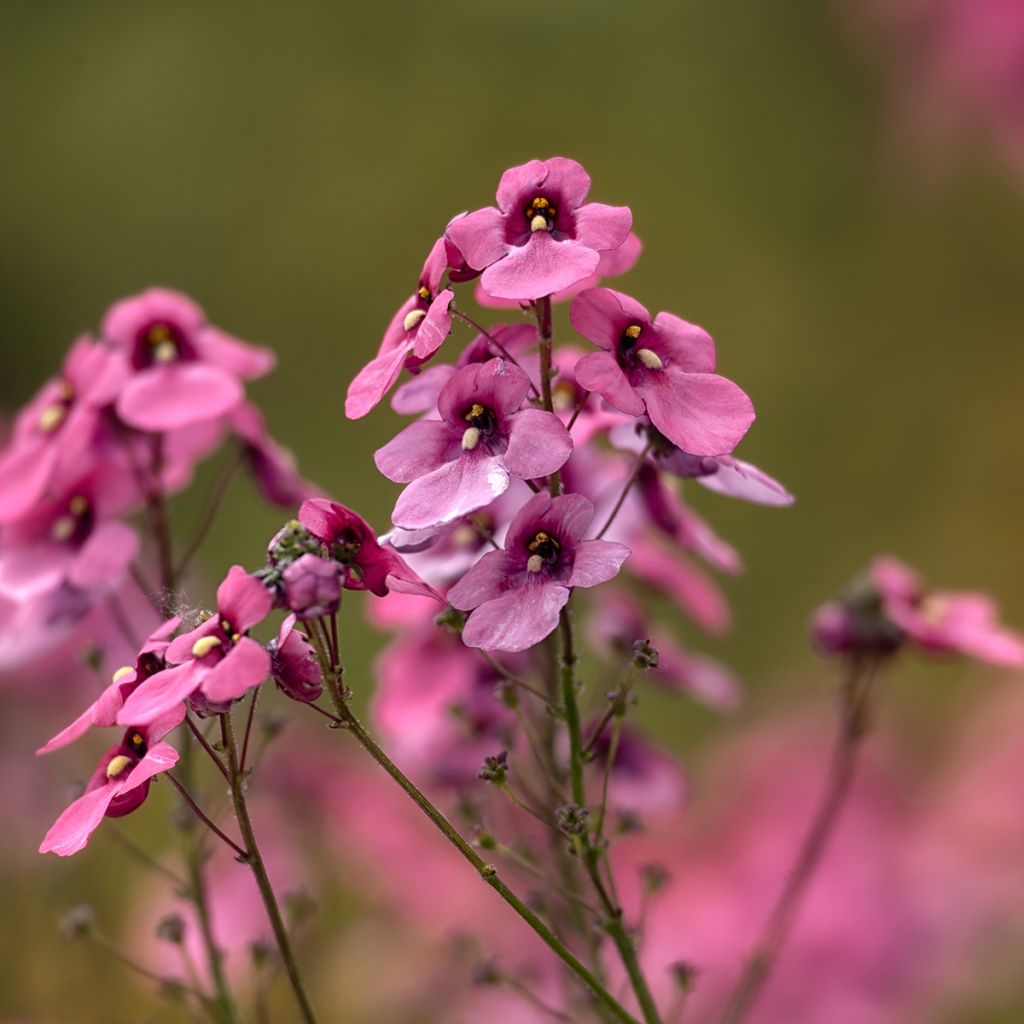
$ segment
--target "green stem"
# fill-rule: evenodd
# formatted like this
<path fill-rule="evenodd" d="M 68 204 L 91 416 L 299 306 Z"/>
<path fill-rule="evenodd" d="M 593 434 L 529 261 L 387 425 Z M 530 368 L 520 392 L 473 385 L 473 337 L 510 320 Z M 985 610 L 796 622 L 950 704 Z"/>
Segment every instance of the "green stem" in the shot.
<path fill-rule="evenodd" d="M 474 868 L 485 882 L 518 914 L 621 1024 L 637 1024 L 636 1020 L 621 1006 L 593 974 L 558 938 L 545 922 L 516 895 L 500 878 L 494 865 L 488 864 L 458 832 L 443 814 L 390 759 L 366 731 L 348 706 L 337 672 L 326 672 L 325 676 L 336 711 L 338 723 L 352 734 L 360 744 L 413 801 L 445 837 Z"/>
<path fill-rule="evenodd" d="M 560 671 L 562 702 L 570 743 L 570 776 L 572 799 L 581 808 L 585 806 L 585 795 L 583 775 L 583 758 L 580 715 L 576 691 L 575 668 L 577 657 L 575 651 L 570 606 L 568 601 L 560 614 L 560 634 L 561 638 Z"/>
<path fill-rule="evenodd" d="M 245 774 L 240 770 L 239 753 L 230 713 L 221 715 L 222 738 L 228 757 L 232 801 L 247 853 L 246 860 L 252 871 L 263 902 L 303 1021 L 307 1024 L 316 1024 L 316 1019 L 304 987 L 277 900 L 257 843 L 245 797 Z"/>

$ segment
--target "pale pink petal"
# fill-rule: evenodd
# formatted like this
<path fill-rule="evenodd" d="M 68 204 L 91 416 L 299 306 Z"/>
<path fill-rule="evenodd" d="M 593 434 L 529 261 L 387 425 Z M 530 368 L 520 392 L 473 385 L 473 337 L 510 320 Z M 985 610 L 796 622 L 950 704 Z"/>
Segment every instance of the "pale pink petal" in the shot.
<path fill-rule="evenodd" d="M 0 523 L 13 521 L 26 514 L 41 498 L 52 478 L 60 452 L 59 445 L 31 443 L 12 446 L 0 459 Z"/>
<path fill-rule="evenodd" d="M 787 506 L 794 503 L 795 498 L 783 485 L 755 466 L 729 456 L 722 456 L 716 459 L 719 468 L 714 474 L 697 476 L 697 482 L 707 489 L 717 493 L 767 506 Z"/>
<path fill-rule="evenodd" d="M 508 447 L 502 458 L 503 465 L 511 473 L 523 479 L 532 479 L 548 475 L 561 468 L 572 453 L 573 443 L 563 423 L 553 414 L 536 408 L 527 408 L 512 415 L 508 420 L 509 432 Z"/>
<path fill-rule="evenodd" d="M 574 373 L 576 380 L 580 387 L 601 396 L 612 406 L 620 411 L 634 416 L 641 415 L 645 410 L 645 403 L 636 393 L 613 355 L 608 352 L 601 351 L 591 353 L 581 359 L 575 366 Z"/>
<path fill-rule="evenodd" d="M 577 241 L 583 245 L 595 250 L 614 250 L 620 247 L 628 237 L 632 224 L 632 213 L 628 207 L 618 207 L 597 203 L 586 203 L 575 212 L 575 236 Z"/>
<path fill-rule="evenodd" d="M 655 319 L 654 327 L 660 337 L 661 343 L 659 352 L 664 360 L 666 352 L 673 364 L 689 373 L 714 373 L 716 365 L 716 353 L 714 341 L 704 329 L 668 312 L 660 312 Z"/>
<path fill-rule="evenodd" d="M 503 257 L 509 248 L 505 240 L 505 219 L 501 211 L 491 206 L 474 211 L 448 225 L 446 234 L 461 254 L 468 266 L 476 270 L 482 270 Z"/>
<path fill-rule="evenodd" d="M 117 717 L 117 724 L 128 727 L 149 725 L 166 715 L 195 691 L 203 680 L 203 670 L 194 660 L 169 668 L 155 674 L 144 682 L 129 696 Z"/>
<path fill-rule="evenodd" d="M 390 480 L 400 483 L 407 483 L 434 470 L 461 455 L 461 444 L 447 423 L 436 420 L 423 420 L 410 425 L 374 454 L 374 461 L 379 471 Z"/>
<path fill-rule="evenodd" d="M 91 834 L 101 822 L 111 802 L 121 791 L 121 787 L 111 783 L 89 791 L 67 807 L 47 833 L 39 849 L 40 853 L 52 852 L 60 856 L 73 855 L 85 847 Z"/>
<path fill-rule="evenodd" d="M 97 525 L 77 554 L 69 569 L 68 581 L 82 590 L 103 590 L 116 585 L 134 559 L 139 547 L 139 538 L 135 531 L 126 524 L 119 521 L 107 521 Z"/>
<path fill-rule="evenodd" d="M 555 241 L 547 231 L 532 232 L 525 245 L 512 247 L 505 256 L 485 269 L 480 283 L 488 294 L 498 298 L 525 300 L 538 299 L 568 287 L 595 272 L 599 259 L 597 252 L 572 240 Z"/>
<path fill-rule="evenodd" d="M 39 596 L 58 587 L 66 577 L 75 555 L 70 547 L 52 542 L 24 547 L 13 547 L 0 554 L 0 594 L 21 601 Z"/>
<path fill-rule="evenodd" d="M 581 541 L 576 547 L 572 572 L 567 584 L 574 587 L 591 587 L 608 581 L 617 575 L 622 565 L 630 554 L 630 548 L 623 544 L 601 540 Z"/>
<path fill-rule="evenodd" d="M 238 379 L 222 369 L 197 362 L 181 362 L 157 366 L 141 371 L 127 383 L 117 402 L 118 415 L 128 424 L 140 430 L 161 432 L 216 418 L 226 414 L 243 400 L 244 392 Z"/>
<path fill-rule="evenodd" d="M 435 410 L 440 392 L 456 372 L 454 366 L 443 364 L 428 367 L 401 385 L 396 391 L 391 402 L 392 409 L 399 414 L 408 415 L 430 413 Z"/>
<path fill-rule="evenodd" d="M 463 641 L 467 646 L 509 652 L 524 651 L 540 642 L 557 627 L 561 610 L 567 603 L 570 591 L 565 587 L 551 584 L 535 583 L 519 587 L 482 604 L 470 614 L 462 634 Z"/>
<path fill-rule="evenodd" d="M 508 488 L 510 479 L 499 458 L 484 455 L 466 454 L 411 482 L 401 494 L 396 504 L 392 518 L 395 525 L 407 529 L 419 529 L 452 521 L 488 505 Z"/>
<path fill-rule="evenodd" d="M 226 371 L 233 376 L 248 379 L 254 379 L 262 376 L 271 371 L 276 363 L 276 357 L 271 350 L 251 345 L 237 339 L 215 327 L 208 326 L 200 330 L 196 338 L 196 346 L 205 361 Z"/>
<path fill-rule="evenodd" d="M 228 574 L 217 590 L 217 605 L 222 618 L 227 620 L 235 632 L 244 632 L 265 619 L 270 612 L 273 605 L 273 599 L 269 591 L 254 577 L 241 566 L 236 565 L 231 567 Z"/>
<path fill-rule="evenodd" d="M 505 591 L 512 566 L 508 551 L 493 550 L 483 555 L 449 591 L 447 596 L 450 603 L 458 609 L 467 611 L 499 596 Z"/>
<path fill-rule="evenodd" d="M 411 349 L 411 344 L 387 352 L 376 357 L 363 367 L 349 385 L 345 403 L 345 415 L 350 419 L 358 419 L 368 414 L 391 388 L 401 373 L 405 360 Z"/>
<path fill-rule="evenodd" d="M 265 648 L 250 637 L 242 637 L 229 653 L 204 677 L 201 689 L 205 697 L 213 703 L 218 704 L 240 697 L 250 688 L 257 686 L 267 678 L 270 672 L 270 657 Z"/>

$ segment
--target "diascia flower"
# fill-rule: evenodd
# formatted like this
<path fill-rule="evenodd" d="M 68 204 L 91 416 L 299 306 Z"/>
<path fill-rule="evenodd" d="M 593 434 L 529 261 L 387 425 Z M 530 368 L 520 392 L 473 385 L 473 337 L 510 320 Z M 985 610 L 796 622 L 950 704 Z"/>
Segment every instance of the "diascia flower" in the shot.
<path fill-rule="evenodd" d="M 557 293 L 596 273 L 603 252 L 617 249 L 627 240 L 633 220 L 629 208 L 586 202 L 592 181 L 579 163 L 559 156 L 544 161 L 534 160 L 504 172 L 497 190 L 497 206 L 480 209 L 450 222 L 446 235 L 470 269 L 482 271 L 481 286 L 488 295 L 501 299 L 529 301 Z"/>
<path fill-rule="evenodd" d="M 65 810 L 47 833 L 39 849 L 40 853 L 53 852 L 61 856 L 69 856 L 81 850 L 103 818 L 124 816 L 138 808 L 147 796 L 151 779 L 156 775 L 173 767 L 178 761 L 178 752 L 167 743 L 160 742 L 167 731 L 160 726 L 144 727 L 129 727 L 119 744 L 110 748 L 102 757 L 86 788 L 85 793 Z"/>
<path fill-rule="evenodd" d="M 411 362 L 417 364 L 427 359 L 436 352 L 451 331 L 451 316 L 448 309 L 455 294 L 449 289 L 441 289 L 441 281 L 447 266 L 444 237 L 434 243 L 421 272 L 417 288 L 395 314 L 386 331 L 376 356 L 354 378 L 349 387 L 345 405 L 346 416 L 352 419 L 360 418 L 372 410 L 395 383 L 404 366 Z"/>
<path fill-rule="evenodd" d="M 374 455 L 377 467 L 388 479 L 409 484 L 398 500 L 392 517 L 395 525 L 407 529 L 419 529 L 452 521 L 487 505 L 508 489 L 511 478 L 534 479 L 559 470 L 572 452 L 572 442 L 564 425 L 554 414 L 524 405 L 531 384 L 525 372 L 500 358 L 460 369 L 442 390 L 438 402 L 441 420 L 426 419 L 410 425 Z"/>
<path fill-rule="evenodd" d="M 610 289 L 597 288 L 584 292 L 573 301 L 569 316 L 575 330 L 605 351 L 588 354 L 576 365 L 576 378 L 581 387 L 600 395 L 616 409 L 636 417 L 646 412 L 658 430 L 683 450 L 697 456 L 725 455 L 734 449 L 756 418 L 750 399 L 735 383 L 715 373 L 716 357 L 713 339 L 704 330 L 664 311 L 652 319 L 647 309 L 630 297 Z"/>
<path fill-rule="evenodd" d="M 532 497 L 511 522 L 503 550 L 487 552 L 449 592 L 448 599 L 455 608 L 471 612 L 462 635 L 467 646 L 513 652 L 533 647 L 556 628 L 561 610 L 568 600 L 571 588 L 595 586 L 614 577 L 631 551 L 624 545 L 606 541 L 582 539 L 594 516 L 593 505 L 581 495 L 571 494 L 554 498 L 543 492 Z"/>
<path fill-rule="evenodd" d="M 262 376 L 272 368 L 275 359 L 269 351 L 245 344 L 207 323 L 203 310 L 187 296 L 168 289 L 154 288 L 116 303 L 106 312 L 101 335 L 124 351 L 134 372 L 117 399 L 117 412 L 124 422 L 140 430 L 161 432 L 220 417 L 240 404 L 244 396 L 241 380 Z"/>
<path fill-rule="evenodd" d="M 225 704 L 243 695 L 249 688 L 259 685 L 270 673 L 270 658 L 264 646 L 246 634 L 268 616 L 273 602 L 272 594 L 257 580 L 238 565 L 232 567 L 217 591 L 217 611 L 197 628 L 174 639 L 166 649 L 165 658 L 170 667 L 148 679 L 129 696 L 118 716 L 118 724 L 150 724 L 199 690 L 208 705 Z"/>

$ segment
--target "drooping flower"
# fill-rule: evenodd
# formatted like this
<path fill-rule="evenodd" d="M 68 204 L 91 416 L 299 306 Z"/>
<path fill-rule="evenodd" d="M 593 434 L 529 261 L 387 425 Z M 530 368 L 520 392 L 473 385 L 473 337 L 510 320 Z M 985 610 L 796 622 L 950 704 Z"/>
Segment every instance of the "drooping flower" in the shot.
<path fill-rule="evenodd" d="M 648 311 L 632 298 L 610 289 L 598 288 L 583 292 L 573 303 L 569 315 L 575 330 L 603 350 L 586 355 L 576 366 L 576 379 L 582 387 L 598 394 L 618 410 L 636 417 L 646 412 L 658 430 L 686 452 L 701 456 L 727 455 L 735 448 L 755 419 L 751 401 L 735 383 L 715 373 L 716 357 L 713 339 L 700 328 L 664 311 L 652 319 Z"/>
<path fill-rule="evenodd" d="M 812 620 L 812 637 L 824 653 L 879 657 L 892 654 L 907 642 L 929 653 L 957 654 L 993 664 L 1014 667 L 1024 666 L 1024 637 L 998 622 L 998 608 L 989 595 L 977 592 L 934 591 L 927 588 L 917 573 L 893 557 L 875 558 L 868 572 L 857 578 L 837 600 L 828 602 L 816 611 Z"/>
<path fill-rule="evenodd" d="M 140 649 L 134 666 L 123 666 L 114 672 L 112 682 L 95 701 L 78 718 L 36 751 L 37 754 L 45 754 L 71 743 L 93 727 L 109 727 L 116 724 L 118 715 L 127 699 L 142 683 L 165 667 L 164 654 L 170 643 L 171 637 L 180 624 L 180 617 L 175 616 L 162 623 L 148 638 Z M 184 704 L 176 709 L 179 722 L 184 715 Z M 173 726 L 167 725 L 164 736 Z"/>
<path fill-rule="evenodd" d="M 60 376 L 46 382 L 17 418 L 10 443 L 0 458 L 0 523 L 20 518 L 30 511 L 56 481 L 60 487 L 60 477 L 78 476 L 94 442 L 101 409 L 113 401 L 128 375 L 128 366 L 122 354 L 82 335 L 66 355 Z"/>
<path fill-rule="evenodd" d="M 288 615 L 282 623 L 278 636 L 268 644 L 271 661 L 271 675 L 282 691 L 293 700 L 305 703 L 315 702 L 321 695 L 323 688 L 323 678 L 313 647 L 305 636 L 296 628 L 297 620 L 295 615 Z"/>
<path fill-rule="evenodd" d="M 127 354 L 133 373 L 117 399 L 117 414 L 129 425 L 144 431 L 161 432 L 224 416 L 240 404 L 245 394 L 240 380 L 260 377 L 271 369 L 275 359 L 269 351 L 243 343 L 209 324 L 202 309 L 192 300 L 179 292 L 155 287 L 114 304 L 105 316 L 101 334 Z"/>
<path fill-rule="evenodd" d="M 451 331 L 451 316 L 448 310 L 455 294 L 449 289 L 441 289 L 441 281 L 447 267 L 444 237 L 435 242 L 423 266 L 417 288 L 395 314 L 385 333 L 377 354 L 353 379 L 348 390 L 345 406 L 346 416 L 351 419 L 361 418 L 371 411 L 395 383 L 403 367 L 411 363 L 417 365 L 432 356 L 440 347 Z"/>
<path fill-rule="evenodd" d="M 48 832 L 39 848 L 40 853 L 52 852 L 62 856 L 69 856 L 81 850 L 104 817 L 118 817 L 126 815 L 138 808 L 147 796 L 151 779 L 156 775 L 173 767 L 178 761 L 178 752 L 167 743 L 160 742 L 165 734 L 154 728 L 132 726 L 128 729 L 119 744 L 110 748 L 101 759 L 82 796 L 67 807 Z"/>
<path fill-rule="evenodd" d="M 410 484 L 398 499 L 392 518 L 397 527 L 419 529 L 449 522 L 488 505 L 508 488 L 511 478 L 534 479 L 559 470 L 572 451 L 572 443 L 563 423 L 553 414 L 524 404 L 531 384 L 523 371 L 500 358 L 465 367 L 442 389 L 438 403 L 441 420 L 422 420 L 409 426 L 375 454 L 376 467 L 391 480 Z"/>
<path fill-rule="evenodd" d="M 454 608 L 471 612 L 462 634 L 466 645 L 504 651 L 519 651 L 533 646 L 557 628 L 560 613 L 569 598 L 571 588 L 593 586 L 613 578 L 631 552 L 625 545 L 606 541 L 582 539 L 594 517 L 593 505 L 581 495 L 571 494 L 553 498 L 542 491 L 525 504 L 510 525 L 503 549 L 486 553 L 449 592 L 448 597 Z"/>
<path fill-rule="evenodd" d="M 261 495 L 270 503 L 285 508 L 297 508 L 302 501 L 321 492 L 301 476 L 292 453 L 283 447 L 270 436 L 263 415 L 256 406 L 244 401 L 230 414 L 230 425 L 242 444 L 243 454 L 254 481 Z"/>
<path fill-rule="evenodd" d="M 618 249 L 626 241 L 633 220 L 629 208 L 585 202 L 592 182 L 580 163 L 558 156 L 545 161 L 535 160 L 505 171 L 497 189 L 497 206 L 480 209 L 451 222 L 445 234 L 469 267 L 482 272 L 481 285 L 487 294 L 500 299 L 524 301 L 536 300 L 568 288 L 597 272 L 602 252 Z"/>
<path fill-rule="evenodd" d="M 342 587 L 352 590 L 368 590 L 380 597 L 390 590 L 442 600 L 436 590 L 423 581 L 394 549 L 378 543 L 376 536 L 368 523 L 354 511 L 339 503 L 324 499 L 310 499 L 303 503 L 299 512 L 299 522 L 325 545 L 328 555 L 340 566 Z"/>
<path fill-rule="evenodd" d="M 117 717 L 118 724 L 149 724 L 197 692 L 209 706 L 226 705 L 261 683 L 270 673 L 270 658 L 264 646 L 246 634 L 251 628 L 264 620 L 271 610 L 273 599 L 269 590 L 238 565 L 232 567 L 217 591 L 217 611 L 195 629 L 176 638 L 167 647 L 165 657 L 169 667 L 148 679 L 129 696 Z"/>

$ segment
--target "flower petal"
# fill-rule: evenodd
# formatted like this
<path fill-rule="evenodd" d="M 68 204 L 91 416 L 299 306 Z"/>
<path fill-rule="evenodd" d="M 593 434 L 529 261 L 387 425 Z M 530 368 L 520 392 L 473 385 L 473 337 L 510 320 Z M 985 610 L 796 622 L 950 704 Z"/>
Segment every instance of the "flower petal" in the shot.
<path fill-rule="evenodd" d="M 131 426 L 144 431 L 161 432 L 216 418 L 228 413 L 243 400 L 244 392 L 238 379 L 221 368 L 196 362 L 160 365 L 141 371 L 127 383 L 117 402 L 117 414 Z"/>
<path fill-rule="evenodd" d="M 609 352 L 591 352 L 575 365 L 574 373 L 578 386 L 601 396 L 612 406 L 620 411 L 634 416 L 641 415 L 645 409 L 644 402 L 635 391 L 614 357 Z"/>
<path fill-rule="evenodd" d="M 345 414 L 350 419 L 359 419 L 366 415 L 377 405 L 398 379 L 412 345 L 407 345 L 389 351 L 377 356 L 363 367 L 349 385 L 345 403 Z"/>
<path fill-rule="evenodd" d="M 433 471 L 445 464 L 458 458 L 461 453 L 460 437 L 454 435 L 449 424 L 438 420 L 422 420 L 408 426 L 374 454 L 374 461 L 379 471 L 390 480 L 400 483 L 408 483 Z"/>
<path fill-rule="evenodd" d="M 142 683 L 126 700 L 117 717 L 117 724 L 128 727 L 149 725 L 170 712 L 179 705 L 198 688 L 203 679 L 204 669 L 193 660 L 158 672 Z"/>
<path fill-rule="evenodd" d="M 105 590 L 117 584 L 135 557 L 139 546 L 139 538 L 135 531 L 126 524 L 119 521 L 107 521 L 96 526 L 76 556 L 69 569 L 68 582 L 83 590 Z"/>
<path fill-rule="evenodd" d="M 668 312 L 659 312 L 653 324 L 661 340 L 659 351 L 669 355 L 672 363 L 688 373 L 714 373 L 716 365 L 716 353 L 714 341 L 704 329 Z"/>
<path fill-rule="evenodd" d="M 599 259 L 597 251 L 572 240 L 555 241 L 547 231 L 532 232 L 526 244 L 510 248 L 505 256 L 485 269 L 481 281 L 484 291 L 492 297 L 521 300 L 535 300 L 567 288 L 595 272 Z"/>
<path fill-rule="evenodd" d="M 201 689 L 204 696 L 211 702 L 217 704 L 238 698 L 251 688 L 257 686 L 270 675 L 270 657 L 265 648 L 250 637 L 242 637 L 232 649 L 203 679 Z"/>
<path fill-rule="evenodd" d="M 561 610 L 568 601 L 570 591 L 566 587 L 551 583 L 527 583 L 482 604 L 470 614 L 462 634 L 463 641 L 467 646 L 509 652 L 524 651 L 540 642 L 557 627 Z"/>
<path fill-rule="evenodd" d="M 512 567 L 508 552 L 495 550 L 484 554 L 447 593 L 448 601 L 458 610 L 469 611 L 488 601 L 500 596 L 507 588 Z"/>
<path fill-rule="evenodd" d="M 111 802 L 121 791 L 121 787 L 113 784 L 107 784 L 87 792 L 67 807 L 47 833 L 38 849 L 40 853 L 52 852 L 60 856 L 70 856 L 84 848 L 91 834 L 101 822 Z"/>
<path fill-rule="evenodd" d="M 618 249 L 628 237 L 632 226 L 632 213 L 628 207 L 612 206 L 599 203 L 586 203 L 576 211 L 575 236 L 577 241 L 583 245 L 598 251 Z"/>
<path fill-rule="evenodd" d="M 236 565 L 231 567 L 227 576 L 217 589 L 218 610 L 236 632 L 244 632 L 265 619 L 270 612 L 273 605 L 273 599 L 269 591 L 254 577 L 241 566 Z"/>
<path fill-rule="evenodd" d="M 407 529 L 419 529 L 452 521 L 488 505 L 509 487 L 510 478 L 498 457 L 467 453 L 410 483 L 398 498 L 392 517 L 395 525 Z"/>
<path fill-rule="evenodd" d="M 508 447 L 502 458 L 503 465 L 512 474 L 523 479 L 534 479 L 557 471 L 567 461 L 573 450 L 572 440 L 565 426 L 557 416 L 541 409 L 527 408 L 512 415 L 508 420 L 509 430 Z"/>
<path fill-rule="evenodd" d="M 579 543 L 575 551 L 572 573 L 567 582 L 569 586 L 590 587 L 606 582 L 617 575 L 622 565 L 631 553 L 630 548 L 623 544 L 600 540 L 588 540 Z"/>
<path fill-rule="evenodd" d="M 447 228 L 446 235 L 460 252 L 467 265 L 475 270 L 482 270 L 503 258 L 509 247 L 505 240 L 505 217 L 498 208 L 487 207 L 472 212 L 452 222 Z"/>

